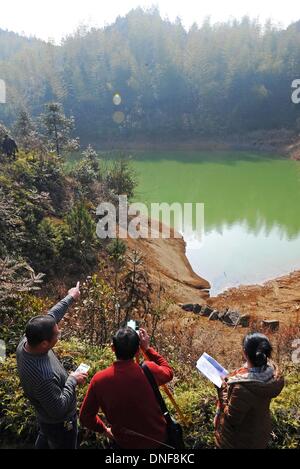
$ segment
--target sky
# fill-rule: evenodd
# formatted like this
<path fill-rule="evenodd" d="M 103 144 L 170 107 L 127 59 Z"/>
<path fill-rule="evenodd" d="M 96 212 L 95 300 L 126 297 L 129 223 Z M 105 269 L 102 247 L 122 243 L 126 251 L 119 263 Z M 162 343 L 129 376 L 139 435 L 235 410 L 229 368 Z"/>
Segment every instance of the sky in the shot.
<path fill-rule="evenodd" d="M 130 10 L 139 6 L 145 7 L 158 6 L 162 17 L 167 17 L 172 21 L 180 17 L 184 26 L 188 29 L 194 22 L 201 24 L 208 15 L 213 22 L 225 21 L 230 18 L 240 18 L 246 14 L 253 18 L 258 18 L 263 22 L 269 18 L 284 27 L 288 26 L 291 22 L 297 21 L 300 17 L 295 0 L 286 0 L 282 2 L 255 0 L 180 0 L 108 0 L 12 0 L 6 1 L 2 0 L 0 4 L 0 28 L 24 34 L 28 36 L 34 36 L 46 40 L 50 39 L 58 43 L 65 36 L 72 33 L 79 25 L 86 24 L 93 26 L 102 26 L 113 23 L 118 16 L 124 16 Z"/>

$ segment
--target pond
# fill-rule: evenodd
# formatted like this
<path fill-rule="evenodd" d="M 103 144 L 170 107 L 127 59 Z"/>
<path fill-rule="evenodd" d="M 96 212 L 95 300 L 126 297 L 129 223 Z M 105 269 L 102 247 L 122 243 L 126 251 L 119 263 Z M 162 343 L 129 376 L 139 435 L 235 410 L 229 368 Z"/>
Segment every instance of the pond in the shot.
<path fill-rule="evenodd" d="M 278 155 L 260 154 L 245 152 L 195 152 L 187 151 L 159 152 L 142 152 L 134 155 L 133 164 L 139 175 L 139 184 L 136 200 L 149 204 L 153 202 L 200 203 L 204 203 L 204 235 L 201 241 L 191 232 L 182 231 L 187 245 L 186 254 L 195 272 L 209 281 L 212 286 L 211 294 L 215 295 L 229 287 L 262 282 L 300 268 L 300 163 L 283 158 Z"/>

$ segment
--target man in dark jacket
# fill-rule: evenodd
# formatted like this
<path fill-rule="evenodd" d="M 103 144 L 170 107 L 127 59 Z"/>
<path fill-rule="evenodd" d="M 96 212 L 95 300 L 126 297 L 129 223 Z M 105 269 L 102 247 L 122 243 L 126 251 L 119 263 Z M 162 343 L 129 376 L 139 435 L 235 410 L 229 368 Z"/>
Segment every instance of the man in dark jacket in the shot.
<path fill-rule="evenodd" d="M 71 373 L 69 376 L 52 350 L 59 338 L 59 330 L 57 325 L 64 316 L 68 307 L 80 296 L 79 281 L 76 287 L 69 290 L 68 295 L 49 311 L 47 315 L 33 318 L 29 321 L 26 327 L 25 335 L 20 342 L 17 349 L 17 363 L 20 380 L 25 394 L 35 409 L 40 430 L 36 443 L 36 449 L 76 449 L 77 439 L 76 386 L 84 383 L 87 377 L 86 373 Z"/>

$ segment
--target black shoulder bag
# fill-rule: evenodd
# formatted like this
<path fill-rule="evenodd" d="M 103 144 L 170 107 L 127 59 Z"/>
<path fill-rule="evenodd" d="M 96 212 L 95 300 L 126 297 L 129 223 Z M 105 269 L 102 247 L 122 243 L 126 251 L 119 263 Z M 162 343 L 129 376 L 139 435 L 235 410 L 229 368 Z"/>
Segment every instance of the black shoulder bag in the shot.
<path fill-rule="evenodd" d="M 161 394 L 158 386 L 150 370 L 144 362 L 141 366 L 153 390 L 158 403 L 160 407 L 167 424 L 167 433 L 168 439 L 167 443 L 175 449 L 184 449 L 183 435 L 183 431 L 181 425 L 172 418 L 168 410 L 164 400 Z"/>

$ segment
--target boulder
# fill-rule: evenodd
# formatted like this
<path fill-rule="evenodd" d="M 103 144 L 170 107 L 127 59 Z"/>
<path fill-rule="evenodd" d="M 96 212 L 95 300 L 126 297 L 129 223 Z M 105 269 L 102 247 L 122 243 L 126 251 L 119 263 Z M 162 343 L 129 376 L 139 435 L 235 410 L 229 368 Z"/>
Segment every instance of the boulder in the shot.
<path fill-rule="evenodd" d="M 201 309 L 201 316 L 208 317 L 209 317 L 214 310 L 211 307 L 207 306 L 206 306 Z"/>
<path fill-rule="evenodd" d="M 219 315 L 218 311 L 215 310 L 210 314 L 209 319 L 210 321 L 217 320 L 219 319 Z"/>
<path fill-rule="evenodd" d="M 237 312 L 231 311 L 227 311 L 223 317 L 221 321 L 230 326 L 236 326 L 238 323 L 240 319 L 240 314 Z"/>
<path fill-rule="evenodd" d="M 202 309 L 201 305 L 197 304 L 194 304 L 193 307 L 193 311 L 195 314 L 199 314 L 201 313 L 201 309 Z"/>
<path fill-rule="evenodd" d="M 178 304 L 178 306 L 182 308 L 185 311 L 190 312 L 194 312 L 196 314 L 200 314 L 202 309 L 201 305 L 197 304 L 191 304 L 187 303 L 189 304 Z"/>
<path fill-rule="evenodd" d="M 194 305 L 192 304 L 182 304 L 181 307 L 184 311 L 193 312 L 194 308 Z"/>
<path fill-rule="evenodd" d="M 279 320 L 263 320 L 261 324 L 264 328 L 268 329 L 268 330 L 273 332 L 278 330 L 279 328 Z"/>
<path fill-rule="evenodd" d="M 250 323 L 250 316 L 249 314 L 245 314 L 241 316 L 239 320 L 238 325 L 242 326 L 243 327 L 249 327 Z"/>
<path fill-rule="evenodd" d="M 222 321 L 227 311 L 222 311 L 224 312 L 219 312 L 218 317 L 219 320 Z"/>

